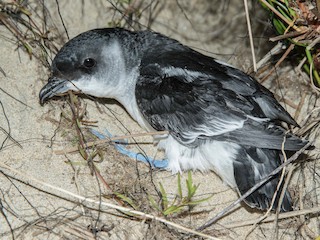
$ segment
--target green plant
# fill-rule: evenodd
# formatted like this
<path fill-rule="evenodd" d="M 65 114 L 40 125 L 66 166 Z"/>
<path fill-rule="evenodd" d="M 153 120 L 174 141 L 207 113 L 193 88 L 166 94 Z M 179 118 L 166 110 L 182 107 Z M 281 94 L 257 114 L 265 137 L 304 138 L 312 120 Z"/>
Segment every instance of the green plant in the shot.
<path fill-rule="evenodd" d="M 280 0 L 260 0 L 262 6 L 269 12 L 272 23 L 277 32 L 280 36 L 279 40 L 295 46 L 294 50 L 297 54 L 300 64 L 309 75 L 318 88 L 320 85 L 320 79 L 319 75 L 320 67 L 320 54 L 318 44 L 319 41 L 317 32 L 320 27 L 320 22 L 312 9 L 319 9 L 320 5 L 319 1 L 306 1 Z M 315 4 L 315 6 L 311 5 Z"/>
<path fill-rule="evenodd" d="M 183 194 L 181 182 L 181 177 L 180 172 L 177 176 L 177 193 L 175 197 L 172 201 L 169 200 L 167 192 L 164 187 L 161 183 L 159 183 L 160 191 L 160 204 L 157 203 L 153 196 L 150 195 L 148 196 L 151 206 L 165 216 L 182 213 L 186 209 L 190 210 L 196 205 L 206 201 L 212 196 L 208 197 L 199 199 L 193 199 L 200 184 L 196 185 L 193 183 L 192 174 L 190 170 L 188 173 L 188 177 L 186 181 L 187 193 L 185 197 Z"/>

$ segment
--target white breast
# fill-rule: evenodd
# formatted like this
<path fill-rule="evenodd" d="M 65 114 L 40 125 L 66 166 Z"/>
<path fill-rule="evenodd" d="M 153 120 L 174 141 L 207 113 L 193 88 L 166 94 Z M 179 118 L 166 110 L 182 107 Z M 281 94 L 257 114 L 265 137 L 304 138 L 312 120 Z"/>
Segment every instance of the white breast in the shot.
<path fill-rule="evenodd" d="M 218 174 L 222 179 L 222 180 L 228 184 L 232 187 L 236 186 L 234 175 L 233 162 L 237 154 L 239 148 L 239 145 L 232 143 L 217 141 L 208 141 L 195 148 L 190 148 L 185 146 L 181 144 L 171 136 L 168 136 L 168 138 L 161 140 L 158 145 L 159 148 L 164 150 L 167 157 L 169 161 L 168 169 L 175 173 L 190 169 L 195 170 L 205 171 L 212 170 Z"/>

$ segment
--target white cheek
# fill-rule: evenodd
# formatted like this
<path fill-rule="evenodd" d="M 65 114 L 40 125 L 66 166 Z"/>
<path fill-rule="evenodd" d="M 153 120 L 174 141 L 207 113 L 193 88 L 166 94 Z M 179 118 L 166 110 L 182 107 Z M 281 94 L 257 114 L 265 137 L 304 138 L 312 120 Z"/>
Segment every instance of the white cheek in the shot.
<path fill-rule="evenodd" d="M 66 87 L 69 89 L 67 90 L 71 90 L 77 92 L 81 92 L 81 89 L 75 85 L 76 84 L 72 81 L 69 81 L 66 85 Z"/>
<path fill-rule="evenodd" d="M 97 97 L 104 97 L 109 95 L 108 91 L 110 91 L 110 88 L 104 86 L 104 82 L 100 80 L 99 80 L 94 76 L 90 76 L 86 77 L 83 77 L 75 81 L 70 82 L 69 85 L 70 89 L 72 90 Z"/>

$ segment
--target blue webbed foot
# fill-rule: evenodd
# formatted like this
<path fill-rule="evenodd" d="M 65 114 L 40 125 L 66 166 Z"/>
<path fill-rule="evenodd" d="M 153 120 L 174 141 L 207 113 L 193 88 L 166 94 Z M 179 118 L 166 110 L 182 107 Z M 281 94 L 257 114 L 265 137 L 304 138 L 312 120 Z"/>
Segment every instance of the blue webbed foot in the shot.
<path fill-rule="evenodd" d="M 130 151 L 124 146 L 128 143 L 127 142 L 126 140 L 117 140 L 114 144 L 115 147 L 118 152 L 136 160 L 149 164 L 153 167 L 158 168 L 166 168 L 168 165 L 168 160 L 164 159 L 165 160 L 157 160 L 149 157 L 142 154 L 133 152 L 134 151 Z M 91 133 L 93 134 L 100 139 L 106 139 L 106 136 L 97 131 L 93 129 L 90 129 Z M 105 134 L 110 138 L 113 137 L 111 133 L 109 131 L 105 130 Z"/>

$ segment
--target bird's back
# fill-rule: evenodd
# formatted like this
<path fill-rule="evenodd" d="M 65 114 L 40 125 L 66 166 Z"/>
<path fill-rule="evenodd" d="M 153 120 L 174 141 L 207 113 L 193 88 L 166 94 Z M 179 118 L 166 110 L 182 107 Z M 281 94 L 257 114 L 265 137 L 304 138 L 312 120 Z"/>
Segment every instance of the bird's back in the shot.
<path fill-rule="evenodd" d="M 143 115 L 156 130 L 169 130 L 172 137 L 168 143 L 162 143 L 168 155 L 174 171 L 186 169 L 212 169 L 241 194 L 243 194 L 280 165 L 282 156 L 281 150 L 283 141 L 285 150 L 296 151 L 308 143 L 291 134 L 285 134 L 285 130 L 280 123 L 285 122 L 291 125 L 298 126 L 296 122 L 276 100 L 271 92 L 261 85 L 252 77 L 233 67 L 197 52 L 176 42 L 169 42 L 172 46 L 162 49 L 160 43 L 144 55 L 141 61 L 140 76 L 137 82 L 136 91 L 137 103 Z M 281 192 L 281 184 L 278 190 L 279 177 L 278 175 L 245 199 L 249 206 L 264 209 L 270 208 L 273 196 L 277 191 Z M 291 209 L 291 201 L 290 194 L 286 191 L 281 207 L 284 212 Z M 275 197 L 273 208 L 278 205 L 279 197 Z M 173 145 L 177 150 L 172 151 Z M 178 43 L 178 47 L 173 46 Z"/>

